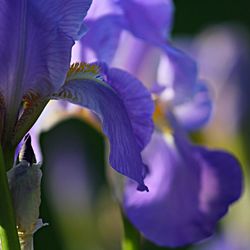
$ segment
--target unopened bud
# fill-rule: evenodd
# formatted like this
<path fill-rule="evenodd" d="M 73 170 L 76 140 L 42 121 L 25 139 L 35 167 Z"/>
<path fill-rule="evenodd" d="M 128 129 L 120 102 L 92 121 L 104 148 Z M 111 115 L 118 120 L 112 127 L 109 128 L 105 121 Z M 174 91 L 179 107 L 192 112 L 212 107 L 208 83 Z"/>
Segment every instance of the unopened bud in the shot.
<path fill-rule="evenodd" d="M 16 219 L 16 223 L 18 231 L 19 238 L 22 250 L 33 250 L 33 234 L 40 228 L 44 225 L 39 217 L 39 209 L 41 201 L 41 183 L 42 173 L 40 168 L 42 164 L 35 164 L 34 162 L 35 156 L 31 145 L 31 141 L 29 135 L 26 139 L 22 149 L 22 154 L 19 158 L 20 162 L 7 172 L 8 176 L 9 185 L 12 197 L 13 203 Z"/>
<path fill-rule="evenodd" d="M 33 233 L 35 229 L 35 226 L 39 217 L 39 208 L 41 201 L 40 192 L 40 188 L 42 173 L 40 169 L 40 164 L 35 164 L 31 165 L 25 161 L 21 161 L 20 163 L 11 169 L 8 173 L 8 177 L 10 189 L 12 196 L 14 208 L 16 216 L 16 220 L 18 231 L 28 234 Z"/>

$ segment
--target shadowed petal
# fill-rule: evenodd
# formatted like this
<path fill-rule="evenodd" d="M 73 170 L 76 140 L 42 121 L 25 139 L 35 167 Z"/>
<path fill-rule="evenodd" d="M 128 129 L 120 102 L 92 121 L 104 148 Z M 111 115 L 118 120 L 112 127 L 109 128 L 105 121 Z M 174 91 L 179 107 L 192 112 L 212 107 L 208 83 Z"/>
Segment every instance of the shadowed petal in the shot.
<path fill-rule="evenodd" d="M 85 77 L 83 73 L 77 80 L 77 74 L 70 79 L 54 97 L 58 99 L 64 99 L 87 108 L 95 112 L 99 116 L 102 123 L 104 133 L 106 134 L 110 142 L 110 162 L 111 166 L 121 173 L 131 178 L 139 183 L 138 189 L 142 191 L 147 189 L 143 182 L 145 170 L 140 154 L 142 149 L 149 140 L 153 129 L 153 124 L 151 118 L 153 111 L 153 104 L 150 95 L 140 82 L 125 72 L 117 69 L 105 69 L 103 65 L 102 70 L 106 79 L 106 83 L 100 79 L 89 76 Z"/>
<path fill-rule="evenodd" d="M 184 128 L 188 130 L 195 130 L 200 128 L 206 124 L 211 116 L 212 110 L 212 101 L 209 90 L 205 84 L 201 82 L 196 85 L 196 92 L 191 100 L 182 104 L 178 105 L 177 104 L 174 108 L 175 117 L 176 116 L 178 121 L 182 126 Z"/>
<path fill-rule="evenodd" d="M 60 0 L 56 1 L 42 0 L 44 1 L 28 0 L 19 1 L 11 0 L 0 0 L 1 9 L 0 10 L 0 59 L 1 57 L 0 72 L 1 76 L 0 83 L 0 88 L 6 99 L 7 105 L 17 109 L 25 92 L 32 91 L 45 96 L 49 91 L 57 89 L 63 83 L 70 61 L 71 48 L 75 39 L 79 38 L 84 29 L 82 22 L 92 0 Z"/>
<path fill-rule="evenodd" d="M 242 178 L 239 164 L 233 156 L 227 153 L 220 151 L 214 151 L 199 147 L 192 146 L 177 135 L 175 142 L 171 141 L 165 136 L 155 133 L 152 140 L 143 153 L 143 158 L 149 169 L 149 173 L 145 180 L 150 190 L 150 193 L 140 193 L 135 190 L 134 184 L 128 182 L 125 193 L 124 200 L 124 208 L 128 217 L 137 228 L 142 232 L 145 237 L 159 245 L 166 246 L 179 246 L 202 240 L 212 234 L 217 221 L 226 213 L 229 205 L 240 197 L 241 191 Z"/>

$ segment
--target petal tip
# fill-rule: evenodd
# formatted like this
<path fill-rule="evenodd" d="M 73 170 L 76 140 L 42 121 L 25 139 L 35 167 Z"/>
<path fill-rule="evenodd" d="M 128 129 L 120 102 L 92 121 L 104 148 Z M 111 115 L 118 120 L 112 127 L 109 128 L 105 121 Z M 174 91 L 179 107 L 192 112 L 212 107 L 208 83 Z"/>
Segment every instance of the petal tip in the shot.
<path fill-rule="evenodd" d="M 149 192 L 149 190 L 147 186 L 143 183 L 142 183 L 137 186 L 137 190 L 143 192 L 144 191 Z"/>

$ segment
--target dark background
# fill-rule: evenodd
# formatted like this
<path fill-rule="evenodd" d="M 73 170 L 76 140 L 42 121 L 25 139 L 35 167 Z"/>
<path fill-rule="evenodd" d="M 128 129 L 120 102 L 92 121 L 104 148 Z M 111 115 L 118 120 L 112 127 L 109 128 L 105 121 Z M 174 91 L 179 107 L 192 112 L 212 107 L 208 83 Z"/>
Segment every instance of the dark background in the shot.
<path fill-rule="evenodd" d="M 175 15 L 173 31 L 173 35 L 186 34 L 195 34 L 199 32 L 206 27 L 214 24 L 223 23 L 228 23 L 235 22 L 241 25 L 245 25 L 249 31 L 250 29 L 250 1 L 246 0 L 175 0 L 174 2 L 176 7 L 175 10 Z"/>

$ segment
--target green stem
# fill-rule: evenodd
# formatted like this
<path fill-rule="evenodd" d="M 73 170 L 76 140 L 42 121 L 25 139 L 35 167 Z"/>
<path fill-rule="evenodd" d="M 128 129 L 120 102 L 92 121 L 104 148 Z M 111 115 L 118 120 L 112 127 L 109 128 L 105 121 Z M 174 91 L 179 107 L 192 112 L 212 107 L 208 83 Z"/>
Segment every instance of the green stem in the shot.
<path fill-rule="evenodd" d="M 48 104 L 49 100 L 48 98 L 45 98 L 35 105 L 35 108 L 29 108 L 26 110 L 24 112 L 18 121 L 18 122 L 16 125 L 14 133 L 14 136 L 11 141 L 11 145 L 13 145 L 15 149 L 16 148 L 18 144 L 22 139 L 25 135 L 31 128 L 37 120 L 42 112 L 46 106 Z"/>
<path fill-rule="evenodd" d="M 10 170 L 13 166 L 15 153 L 15 148 L 13 147 L 8 146 L 8 147 L 1 149 L 1 154 L 5 155 L 4 156 L 4 166 L 6 171 Z"/>
<path fill-rule="evenodd" d="M 134 227 L 126 217 L 123 213 L 122 215 L 124 232 L 122 242 L 122 250 L 141 250 L 141 238 L 140 234 Z"/>
<path fill-rule="evenodd" d="M 15 215 L 13 209 L 11 196 L 8 184 L 7 176 L 6 174 L 4 161 L 3 157 L 2 148 L 0 148 L 0 237 L 2 246 L 2 250 L 20 250 L 20 246 L 18 236 L 15 220 Z"/>

